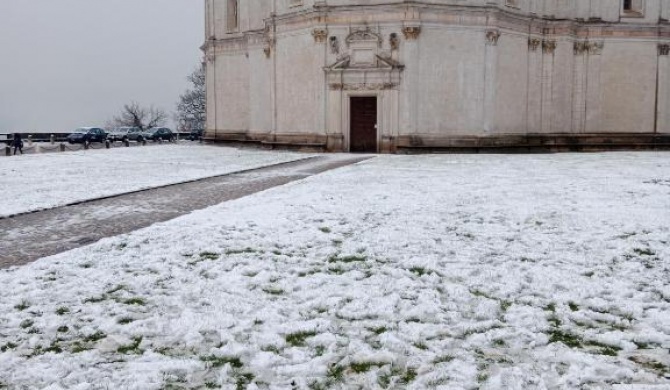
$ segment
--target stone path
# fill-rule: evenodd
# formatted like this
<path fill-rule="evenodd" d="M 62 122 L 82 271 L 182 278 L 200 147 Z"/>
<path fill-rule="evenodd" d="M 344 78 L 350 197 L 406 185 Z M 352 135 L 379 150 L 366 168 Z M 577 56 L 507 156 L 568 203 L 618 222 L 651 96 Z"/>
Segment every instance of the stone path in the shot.
<path fill-rule="evenodd" d="M 23 265 L 41 258 L 93 243 L 102 238 L 126 233 L 226 201 L 238 198 L 337 168 L 366 160 L 369 156 L 322 155 L 308 159 L 225 175 L 122 195 L 8 218 L 0 219 L 0 268 Z"/>

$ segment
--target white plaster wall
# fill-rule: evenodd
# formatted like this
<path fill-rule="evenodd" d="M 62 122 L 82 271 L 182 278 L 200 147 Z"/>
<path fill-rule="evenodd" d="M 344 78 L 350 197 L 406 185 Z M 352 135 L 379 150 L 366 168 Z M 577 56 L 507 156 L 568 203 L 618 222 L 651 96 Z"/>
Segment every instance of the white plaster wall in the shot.
<path fill-rule="evenodd" d="M 287 133 L 302 133 L 323 132 L 323 128 L 319 128 L 320 116 L 323 111 L 323 102 L 322 97 L 324 80 L 323 75 L 323 46 L 316 44 L 309 29 L 279 36 L 276 47 L 277 76 L 277 131 Z"/>
<path fill-rule="evenodd" d="M 217 95 L 217 129 L 236 131 L 245 131 L 249 129 L 250 117 L 250 102 L 249 65 L 246 55 L 226 55 L 218 56 L 216 61 Z"/>
<path fill-rule="evenodd" d="M 528 95 L 528 38 L 518 34 L 503 34 L 499 39 L 496 49 L 496 81 L 495 96 L 496 105 L 493 133 L 522 133 L 527 131 Z"/>
<path fill-rule="evenodd" d="M 273 85 L 272 70 L 272 60 L 267 58 L 261 47 L 256 47 L 249 50 L 250 91 L 249 112 L 250 112 L 249 127 L 250 132 L 255 133 L 269 133 L 272 128 L 273 115 L 272 92 Z"/>
<path fill-rule="evenodd" d="M 484 60 L 485 40 L 483 31 L 475 29 L 452 29 L 441 27 L 424 28 L 417 42 L 419 47 L 418 65 L 419 69 L 416 88 L 418 88 L 416 111 L 409 114 L 417 118 L 417 132 L 438 135 L 460 135 L 480 131 L 483 126 Z M 406 59 L 406 63 L 411 63 L 411 59 Z"/>
<path fill-rule="evenodd" d="M 603 55 L 602 74 L 600 82 L 604 90 L 602 112 L 602 132 L 653 132 L 655 116 L 656 75 L 658 57 L 657 44 L 652 42 L 607 41 Z M 596 79 L 590 82 L 598 82 Z"/>

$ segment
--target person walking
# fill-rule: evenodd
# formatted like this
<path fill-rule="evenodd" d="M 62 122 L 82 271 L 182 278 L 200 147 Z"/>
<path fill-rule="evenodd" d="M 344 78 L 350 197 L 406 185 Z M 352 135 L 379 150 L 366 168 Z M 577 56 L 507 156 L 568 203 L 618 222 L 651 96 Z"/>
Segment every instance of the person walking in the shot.
<path fill-rule="evenodd" d="M 15 133 L 14 135 L 13 142 L 14 150 L 13 154 L 16 155 L 17 150 L 19 151 L 21 155 L 23 154 L 22 150 L 23 146 L 23 142 L 20 134 L 19 133 Z"/>

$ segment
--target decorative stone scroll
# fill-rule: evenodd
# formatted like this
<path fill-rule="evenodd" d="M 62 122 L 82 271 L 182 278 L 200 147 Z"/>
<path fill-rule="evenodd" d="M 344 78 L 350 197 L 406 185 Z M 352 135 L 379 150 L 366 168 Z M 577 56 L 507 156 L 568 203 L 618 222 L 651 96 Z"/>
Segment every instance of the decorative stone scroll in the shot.
<path fill-rule="evenodd" d="M 403 27 L 402 31 L 404 35 L 407 40 L 417 40 L 421 32 L 421 27 L 419 26 L 406 26 L 404 27 Z"/>
<path fill-rule="evenodd" d="M 595 42 L 585 41 L 575 41 L 574 44 L 574 55 L 582 55 L 587 53 L 591 55 L 601 55 L 604 47 L 604 42 L 602 41 Z"/>
<path fill-rule="evenodd" d="M 389 37 L 389 41 L 391 50 L 394 51 L 399 50 L 400 46 L 400 38 L 399 38 L 397 33 L 391 33 Z"/>
<path fill-rule="evenodd" d="M 666 56 L 670 55 L 670 44 L 659 44 L 658 47 L 659 56 Z"/>
<path fill-rule="evenodd" d="M 589 54 L 594 55 L 601 55 L 603 51 L 604 47 L 604 43 L 603 41 L 600 41 L 596 42 L 588 42 L 588 50 Z"/>
<path fill-rule="evenodd" d="M 548 54 L 554 54 L 555 51 L 557 47 L 557 41 L 555 40 L 544 40 L 543 39 L 542 44 L 543 53 Z"/>
<path fill-rule="evenodd" d="M 328 30 L 324 28 L 315 28 L 312 32 L 312 36 L 313 36 L 316 43 L 325 43 L 328 36 Z"/>
<path fill-rule="evenodd" d="M 498 30 L 490 30 L 486 32 L 486 41 L 487 45 L 492 46 L 497 46 L 499 38 L 500 38 L 501 34 Z"/>
<path fill-rule="evenodd" d="M 529 38 L 528 43 L 529 50 L 533 52 L 537 51 L 537 50 L 540 46 L 542 42 L 540 39 L 536 38 Z"/>

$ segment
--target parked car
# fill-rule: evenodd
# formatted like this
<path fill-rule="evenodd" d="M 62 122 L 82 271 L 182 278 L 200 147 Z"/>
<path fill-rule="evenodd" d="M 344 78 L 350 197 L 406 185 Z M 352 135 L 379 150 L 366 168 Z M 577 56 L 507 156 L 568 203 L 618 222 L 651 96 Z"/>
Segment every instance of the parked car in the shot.
<path fill-rule="evenodd" d="M 192 141 L 196 141 L 201 139 L 203 136 L 204 130 L 202 129 L 197 129 L 191 131 L 188 137 L 188 140 Z"/>
<path fill-rule="evenodd" d="M 133 130 L 128 132 L 126 135 L 128 140 L 133 141 L 141 142 L 145 139 L 144 134 L 144 132 L 139 128 L 132 128 Z"/>
<path fill-rule="evenodd" d="M 137 127 L 120 127 L 112 130 L 108 135 L 108 139 L 112 142 L 118 141 L 122 141 L 131 140 L 130 135 L 137 133 L 137 134 L 141 133 L 141 129 Z"/>
<path fill-rule="evenodd" d="M 170 129 L 161 127 L 162 128 L 154 128 L 150 129 L 142 134 L 145 139 L 154 141 L 163 140 L 171 142 L 176 139 L 175 135 Z"/>
<path fill-rule="evenodd" d="M 106 138 L 106 133 L 102 128 L 92 127 L 84 127 L 76 130 L 67 136 L 66 140 L 71 144 L 77 143 L 94 142 L 105 142 Z"/>

